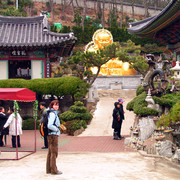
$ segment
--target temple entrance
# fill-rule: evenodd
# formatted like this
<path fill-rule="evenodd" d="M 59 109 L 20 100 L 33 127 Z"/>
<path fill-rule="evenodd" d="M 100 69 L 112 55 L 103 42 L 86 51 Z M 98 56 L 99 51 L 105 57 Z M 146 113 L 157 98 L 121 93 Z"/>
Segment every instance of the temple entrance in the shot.
<path fill-rule="evenodd" d="M 14 79 L 18 78 L 27 79 L 31 79 L 31 61 L 29 60 L 9 60 L 9 79 Z"/>

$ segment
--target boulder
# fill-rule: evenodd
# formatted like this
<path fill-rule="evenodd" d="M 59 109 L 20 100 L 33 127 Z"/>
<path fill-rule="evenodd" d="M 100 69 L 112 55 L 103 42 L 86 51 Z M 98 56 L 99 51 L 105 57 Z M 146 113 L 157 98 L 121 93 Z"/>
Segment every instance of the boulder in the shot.
<path fill-rule="evenodd" d="M 159 145 L 157 149 L 157 150 L 159 154 L 159 155 L 169 158 L 171 158 L 173 154 L 172 152 L 172 148 L 173 144 L 171 141 L 167 140 L 166 141 L 159 143 Z"/>

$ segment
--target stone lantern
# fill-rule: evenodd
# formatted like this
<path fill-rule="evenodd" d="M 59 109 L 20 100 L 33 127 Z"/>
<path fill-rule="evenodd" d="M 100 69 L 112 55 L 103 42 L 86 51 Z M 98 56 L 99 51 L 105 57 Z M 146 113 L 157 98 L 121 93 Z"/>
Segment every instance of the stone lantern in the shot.
<path fill-rule="evenodd" d="M 174 76 L 172 76 L 176 79 L 174 80 L 180 80 L 180 70 L 179 61 L 176 61 L 176 65 L 172 68 L 170 69 L 174 71 Z"/>

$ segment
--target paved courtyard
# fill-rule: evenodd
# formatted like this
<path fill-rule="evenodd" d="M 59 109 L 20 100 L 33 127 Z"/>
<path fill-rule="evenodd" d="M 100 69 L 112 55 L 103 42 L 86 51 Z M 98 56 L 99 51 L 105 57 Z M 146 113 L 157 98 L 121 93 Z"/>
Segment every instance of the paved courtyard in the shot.
<path fill-rule="evenodd" d="M 0 160 L 0 174 L 1 180 L 15 179 L 19 180 L 24 179 L 42 180 L 47 179 L 78 180 L 116 180 L 123 179 L 132 180 L 137 179 L 169 180 L 169 179 L 173 180 L 180 179 L 180 166 L 163 159 L 153 157 L 143 156 L 138 152 L 125 146 L 124 144 L 124 140 L 116 141 L 112 139 L 112 130 L 111 126 L 112 120 L 112 111 L 114 106 L 114 102 L 119 98 L 125 98 L 124 108 L 125 110 L 126 105 L 135 95 L 135 90 L 100 90 L 99 92 L 100 100 L 97 105 L 93 120 L 86 130 L 80 135 L 76 137 L 64 135 L 63 133 L 59 139 L 59 155 L 57 159 L 57 167 L 64 173 L 61 175 L 47 175 L 45 172 L 47 149 L 43 150 L 41 148 L 43 145 L 43 141 L 38 131 L 36 132 L 37 148 L 37 152 L 20 160 Z M 35 133 L 34 131 L 23 131 L 23 135 L 21 137 L 21 142 L 22 146 L 21 151 L 33 150 L 34 145 Z M 123 123 L 122 133 L 125 137 L 129 136 L 129 127 L 132 125 L 134 116 L 133 112 L 125 111 L 125 120 Z M 5 158 L 16 158 L 16 152 L 1 152 L 0 159 Z M 9 148 L 10 144 L 10 137 L 8 137 L 6 150 L 13 150 Z M 18 156 L 22 157 L 30 152 L 19 152 Z"/>

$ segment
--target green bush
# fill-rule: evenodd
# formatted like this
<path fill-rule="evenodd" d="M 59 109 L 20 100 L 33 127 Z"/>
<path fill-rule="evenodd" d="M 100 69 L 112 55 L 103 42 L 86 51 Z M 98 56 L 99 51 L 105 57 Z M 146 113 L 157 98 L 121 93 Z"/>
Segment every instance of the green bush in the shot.
<path fill-rule="evenodd" d="M 61 114 L 60 115 L 60 119 L 66 122 L 68 121 L 77 120 L 86 120 L 87 124 L 92 118 L 92 115 L 88 112 L 86 107 L 84 107 L 83 103 L 79 101 L 76 101 L 74 105 L 70 107 L 70 110 L 65 112 Z"/>
<path fill-rule="evenodd" d="M 59 115 L 61 116 L 59 116 L 61 120 L 66 121 L 64 122 L 75 120 L 73 119 L 77 119 L 77 114 L 71 111 L 67 111 L 61 114 Z"/>
<path fill-rule="evenodd" d="M 37 93 L 37 95 L 48 95 L 46 94 L 54 95 L 60 97 L 66 95 L 70 95 L 77 98 L 79 97 L 83 97 L 88 91 L 88 84 L 82 81 L 80 78 L 71 76 L 65 76 L 67 77 L 53 78 L 48 78 L 34 79 L 28 80 L 20 79 L 16 79 L 0 80 L 0 88 L 27 88 Z"/>
<path fill-rule="evenodd" d="M 66 132 L 70 135 L 74 135 L 74 132 L 82 127 L 85 129 L 86 127 L 87 129 L 87 125 L 86 121 L 82 120 L 73 120 L 75 121 L 70 121 L 66 122 L 66 126 L 67 130 Z"/>
<path fill-rule="evenodd" d="M 136 102 L 140 102 L 139 101 L 142 103 L 143 102 L 145 107 L 146 105 L 147 107 L 146 101 L 145 103 L 146 93 L 144 92 L 134 98 L 133 100 L 128 103 L 126 109 L 130 111 L 134 111 L 135 102 L 137 104 Z"/>
<path fill-rule="evenodd" d="M 176 122 L 179 121 L 180 121 L 180 101 L 178 101 L 170 110 L 168 114 L 167 115 L 163 114 L 160 118 L 156 125 L 159 127 L 162 126 L 171 126 L 171 124 Z"/>
<path fill-rule="evenodd" d="M 22 125 L 22 129 L 25 130 L 34 130 L 35 126 L 34 127 L 35 123 L 34 125 L 34 119 L 32 118 L 28 119 L 27 119 L 23 121 Z M 39 121 L 36 121 L 36 129 L 40 128 L 39 127 Z"/>
<path fill-rule="evenodd" d="M 74 105 L 70 107 L 70 109 L 72 112 L 81 113 L 86 113 L 87 112 L 87 108 L 83 106 L 78 106 Z"/>
<path fill-rule="evenodd" d="M 147 107 L 147 102 L 145 100 L 146 96 L 147 96 L 145 92 L 142 93 L 133 99 L 133 100 L 128 103 L 126 109 L 132 111 L 134 111 L 134 113 L 143 117 L 145 116 L 154 115 L 158 115 L 159 111 Z"/>
<path fill-rule="evenodd" d="M 60 120 L 66 122 L 65 127 L 66 125 L 67 131 L 67 133 L 72 135 L 76 130 L 81 128 L 82 127 L 86 128 L 87 127 L 87 123 L 92 119 L 92 115 L 88 112 L 86 107 L 84 107 L 83 103 L 79 101 L 76 101 L 73 106 L 71 106 L 69 111 L 63 112 L 65 113 L 60 114 Z"/>
<path fill-rule="evenodd" d="M 21 117 L 23 118 L 21 119 L 25 120 L 33 118 L 33 117 L 29 115 L 25 115 Z"/>
<path fill-rule="evenodd" d="M 156 110 L 151 108 L 139 106 L 137 106 L 134 111 L 134 113 L 141 116 L 142 117 L 151 116 L 149 115 L 153 116 L 157 116 L 159 112 Z"/>
<path fill-rule="evenodd" d="M 141 94 L 145 91 L 143 86 L 141 85 L 140 84 L 137 88 L 136 92 L 136 96 L 140 95 Z"/>
<path fill-rule="evenodd" d="M 176 93 L 166 94 L 161 97 L 159 97 L 153 96 L 153 98 L 155 102 L 156 103 L 162 106 L 171 108 L 172 107 L 180 100 L 180 92 L 178 92 Z"/>

